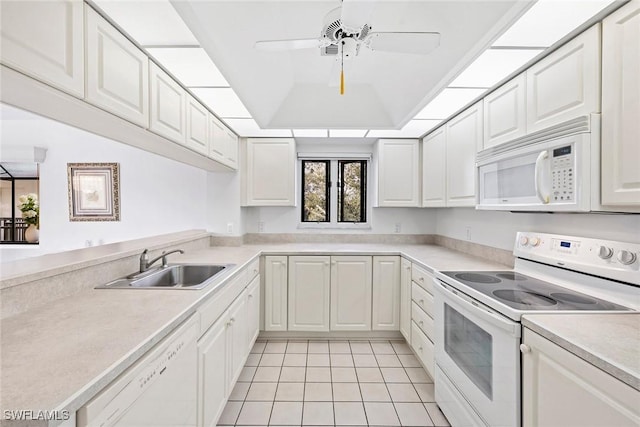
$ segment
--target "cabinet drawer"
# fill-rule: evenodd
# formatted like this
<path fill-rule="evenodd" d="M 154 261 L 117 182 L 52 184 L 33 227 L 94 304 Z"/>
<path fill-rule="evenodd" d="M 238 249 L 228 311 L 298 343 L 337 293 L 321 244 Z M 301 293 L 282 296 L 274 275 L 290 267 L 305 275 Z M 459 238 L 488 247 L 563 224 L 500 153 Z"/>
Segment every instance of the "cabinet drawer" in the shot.
<path fill-rule="evenodd" d="M 412 312 L 411 310 L 412 321 L 426 334 L 429 339 L 433 339 L 434 335 L 434 320 L 428 315 L 414 302 L 412 304 Z"/>
<path fill-rule="evenodd" d="M 434 376 L 434 345 L 430 340 L 419 328 L 415 322 L 412 322 L 411 329 L 411 345 L 416 355 L 420 359 L 428 374 L 433 378 Z"/>
<path fill-rule="evenodd" d="M 433 294 L 433 275 L 421 267 L 416 264 L 412 264 L 412 281 L 416 282 L 419 285 L 424 289 L 431 294 Z"/>
<path fill-rule="evenodd" d="M 433 296 L 426 291 L 415 282 L 412 282 L 412 300 L 423 310 L 430 316 L 434 316 L 434 303 Z"/>
<path fill-rule="evenodd" d="M 260 262 L 260 258 L 258 257 L 247 266 L 246 270 L 247 278 L 246 276 L 247 282 L 251 281 L 254 277 L 258 275 L 259 271 Z"/>

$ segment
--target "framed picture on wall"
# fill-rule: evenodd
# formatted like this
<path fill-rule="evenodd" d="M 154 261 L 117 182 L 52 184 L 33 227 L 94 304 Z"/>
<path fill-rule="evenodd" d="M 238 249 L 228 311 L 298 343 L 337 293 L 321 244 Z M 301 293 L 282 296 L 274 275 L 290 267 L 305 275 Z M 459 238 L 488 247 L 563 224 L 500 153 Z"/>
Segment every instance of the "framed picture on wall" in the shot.
<path fill-rule="evenodd" d="M 120 221 L 119 173 L 119 163 L 67 163 L 68 182 L 69 214 L 70 221 Z"/>

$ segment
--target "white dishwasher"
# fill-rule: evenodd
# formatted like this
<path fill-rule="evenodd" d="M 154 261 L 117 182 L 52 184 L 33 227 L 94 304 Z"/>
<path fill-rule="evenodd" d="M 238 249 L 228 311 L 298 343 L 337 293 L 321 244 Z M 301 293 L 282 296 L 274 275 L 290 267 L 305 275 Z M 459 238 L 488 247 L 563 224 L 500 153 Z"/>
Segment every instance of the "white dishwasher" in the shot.
<path fill-rule="evenodd" d="M 199 316 L 194 315 L 152 349 L 77 412 L 77 427 L 169 427 L 188 427 L 196 425 L 197 386 L 197 340 L 199 329 Z"/>

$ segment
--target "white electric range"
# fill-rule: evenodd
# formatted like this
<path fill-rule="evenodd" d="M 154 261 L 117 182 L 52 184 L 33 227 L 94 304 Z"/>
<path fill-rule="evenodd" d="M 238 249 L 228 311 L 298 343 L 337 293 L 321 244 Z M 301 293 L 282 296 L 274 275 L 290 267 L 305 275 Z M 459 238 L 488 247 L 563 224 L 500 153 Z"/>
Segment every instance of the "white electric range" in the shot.
<path fill-rule="evenodd" d="M 513 271 L 444 271 L 436 273 L 435 294 L 435 326 L 436 332 L 435 355 L 435 399 L 453 427 L 469 426 L 512 427 L 521 426 L 521 395 L 520 372 L 521 316 L 528 313 L 561 313 L 581 311 L 600 312 L 640 310 L 640 244 L 627 243 L 540 233 L 520 232 L 516 237 L 514 252 L 516 259 Z"/>

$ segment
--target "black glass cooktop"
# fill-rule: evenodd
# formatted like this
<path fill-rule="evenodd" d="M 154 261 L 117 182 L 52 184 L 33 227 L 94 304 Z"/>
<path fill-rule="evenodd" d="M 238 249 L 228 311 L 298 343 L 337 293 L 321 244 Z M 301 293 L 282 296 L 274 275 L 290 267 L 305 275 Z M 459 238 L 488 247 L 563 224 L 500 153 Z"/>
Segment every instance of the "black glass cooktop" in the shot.
<path fill-rule="evenodd" d="M 445 272 L 443 274 L 489 297 L 499 301 L 508 306 L 518 310 L 628 310 L 628 308 L 544 281 L 512 271 L 475 271 L 471 272 L 453 271 Z"/>

